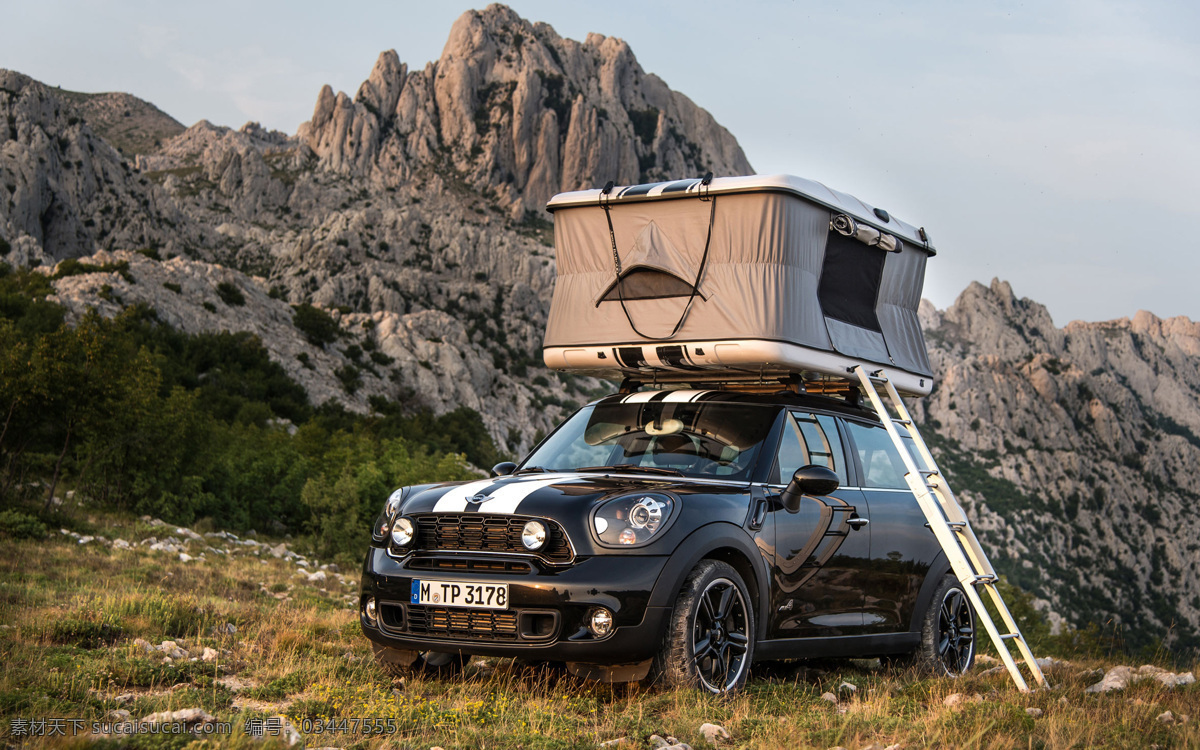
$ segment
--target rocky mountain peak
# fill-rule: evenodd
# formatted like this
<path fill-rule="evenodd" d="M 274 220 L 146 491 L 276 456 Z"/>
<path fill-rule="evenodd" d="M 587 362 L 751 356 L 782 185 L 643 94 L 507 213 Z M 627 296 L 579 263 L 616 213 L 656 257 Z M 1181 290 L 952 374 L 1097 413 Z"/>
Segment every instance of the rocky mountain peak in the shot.
<path fill-rule="evenodd" d="M 390 186 L 408 178 L 422 164 L 449 167 L 474 190 L 490 194 L 516 219 L 540 208 L 556 192 L 595 186 L 612 179 L 621 184 L 699 174 L 710 169 L 719 174 L 745 174 L 753 171 L 733 136 L 702 109 L 641 68 L 628 45 L 620 39 L 591 34 L 584 43 L 561 38 L 548 25 L 531 23 L 501 4 L 479 11 L 468 11 L 455 22 L 439 61 L 411 73 L 394 51 L 383 52 L 353 99 L 326 87 L 319 94 L 312 119 L 301 126 L 298 136 L 329 169 L 368 176 Z"/>

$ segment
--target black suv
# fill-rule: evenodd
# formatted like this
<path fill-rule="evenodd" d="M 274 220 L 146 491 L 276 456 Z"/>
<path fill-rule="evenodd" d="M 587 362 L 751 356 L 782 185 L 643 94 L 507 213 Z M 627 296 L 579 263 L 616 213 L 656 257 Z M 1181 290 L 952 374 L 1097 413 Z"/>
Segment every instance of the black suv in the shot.
<path fill-rule="evenodd" d="M 782 391 L 690 390 L 637 391 L 604 398 L 579 410 L 518 464 L 498 464 L 489 480 L 405 487 L 391 495 L 375 526 L 362 580 L 360 621 L 380 663 L 393 672 L 452 669 L 470 654 L 565 662 L 572 673 L 616 682 L 653 677 L 672 685 L 693 684 L 718 694 L 741 686 L 754 662 L 811 657 L 875 657 L 911 661 L 944 674 L 960 674 L 972 666 L 975 651 L 974 614 L 906 482 L 902 460 L 874 413 L 859 406 L 853 388 L 842 398 Z"/>

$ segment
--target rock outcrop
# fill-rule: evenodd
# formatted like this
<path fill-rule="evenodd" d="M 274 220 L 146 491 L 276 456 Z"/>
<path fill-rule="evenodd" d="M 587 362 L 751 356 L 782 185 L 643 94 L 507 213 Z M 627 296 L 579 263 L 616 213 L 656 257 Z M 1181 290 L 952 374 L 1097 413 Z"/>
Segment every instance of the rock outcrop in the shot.
<path fill-rule="evenodd" d="M 141 303 L 181 331 L 252 331 L 316 404 L 335 399 L 360 412 L 377 396 L 443 412 L 465 405 L 477 410 L 501 449 L 519 455 L 572 408 L 608 386 L 542 369 L 539 350 L 556 269 L 544 200 L 559 190 L 702 174 L 752 172 L 734 138 L 707 113 L 642 69 L 624 41 L 596 35 L 574 42 L 497 5 L 459 18 L 439 60 L 411 71 L 394 51 L 384 52 L 353 98 L 325 86 L 296 136 L 266 131 L 252 123 L 236 131 L 204 122 L 136 148 L 133 164 L 104 139 L 117 132 L 105 119 L 124 101 L 111 94 L 84 105 L 20 74 L 0 70 L 0 260 L 46 268 L 73 256 L 97 266 L 126 261 L 127 273 L 97 272 L 55 280 L 57 297 L 75 316 L 92 307 L 108 315 Z M 1200 516 L 1194 511 L 1200 492 L 1200 324 L 1141 313 L 1129 320 L 1055 326 L 1044 308 L 995 283 L 970 286 L 948 310 L 920 309 L 939 383 L 930 397 L 912 405 L 1000 570 L 1037 595 L 1055 623 L 1118 622 L 1141 639 L 1195 642 L 1200 631 Z M 293 324 L 293 305 L 314 304 L 337 318 L 344 336 L 333 344 L 313 345 Z"/>
<path fill-rule="evenodd" d="M 931 396 L 913 405 L 951 477 L 998 569 L 1045 600 L 1052 609 L 1075 626 L 1096 620 L 1097 612 L 1121 626 L 1133 641 L 1147 643 L 1146 632 L 1194 643 L 1200 631 L 1200 516 L 1194 511 L 1200 496 L 1200 479 L 1194 470 L 1200 459 L 1200 325 L 1185 318 L 1162 320 L 1144 311 L 1129 319 L 1055 327 L 1044 306 L 1015 296 L 1007 282 L 993 281 L 989 288 L 975 282 L 943 313 L 924 303 L 921 316 L 938 382 Z"/>

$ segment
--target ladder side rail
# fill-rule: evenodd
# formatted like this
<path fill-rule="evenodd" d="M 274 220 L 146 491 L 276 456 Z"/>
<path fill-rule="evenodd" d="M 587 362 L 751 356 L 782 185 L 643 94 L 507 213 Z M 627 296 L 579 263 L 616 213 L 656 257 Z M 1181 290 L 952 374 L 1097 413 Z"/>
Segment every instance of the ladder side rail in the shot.
<path fill-rule="evenodd" d="M 976 588 L 978 575 L 995 577 L 995 573 L 954 496 L 922 438 L 900 396 L 888 378 L 880 377 L 899 416 L 926 463 L 940 479 L 935 488 L 931 486 L 896 428 L 896 424 L 874 385 L 872 377 L 861 364 L 854 369 L 908 471 L 906 479 L 955 573 L 976 613 L 977 620 L 983 623 L 996 649 L 1019 690 L 1026 693 L 1029 689 L 1014 661 L 1011 652 L 986 609 Z M 992 583 L 986 583 L 1009 632 L 1014 635 L 1024 659 L 1039 683 L 1045 685 L 1045 680 L 1013 618 Z M 960 526 L 957 532 L 949 527 L 948 516 Z"/>
<path fill-rule="evenodd" d="M 1031 672 L 1037 683 L 1043 687 L 1047 685 L 1046 679 L 1014 617 L 1001 596 L 996 583 L 992 582 L 983 586 L 988 593 L 1009 633 L 1015 633 L 1019 636 L 1015 640 L 1023 659 L 1030 668 Z"/>
<path fill-rule="evenodd" d="M 939 465 L 929 449 L 927 444 L 917 428 L 915 421 L 895 386 L 891 381 L 887 379 L 885 386 L 888 395 L 925 465 L 935 472 L 938 478 L 937 487 L 941 491 L 939 499 L 949 520 L 956 523 L 970 523 L 964 512 Z"/>
<path fill-rule="evenodd" d="M 938 524 L 937 519 L 941 517 L 941 510 L 926 487 L 916 495 L 918 504 L 930 522 L 930 526 L 946 556 L 956 577 L 963 586 L 963 590 L 974 610 L 977 622 L 982 623 L 1003 663 L 1021 692 L 1028 692 L 1028 685 L 1021 674 L 1005 641 L 986 609 L 976 589 L 975 581 L 978 576 L 990 574 L 975 569 L 962 550 L 955 534 L 943 520 Z M 1006 622 L 1010 633 L 1020 633 L 1018 628 Z"/>

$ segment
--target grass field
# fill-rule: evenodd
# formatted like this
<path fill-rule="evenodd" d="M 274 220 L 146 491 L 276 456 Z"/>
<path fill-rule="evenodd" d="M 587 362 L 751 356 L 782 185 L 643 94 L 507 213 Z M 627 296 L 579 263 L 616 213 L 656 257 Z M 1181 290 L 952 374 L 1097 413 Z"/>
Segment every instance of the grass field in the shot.
<path fill-rule="evenodd" d="M 91 725 L 124 710 L 134 721 L 158 712 L 197 708 L 231 728 L 231 735 L 139 733 L 109 736 L 111 747 L 270 746 L 283 738 L 256 742 L 248 731 L 285 717 L 310 747 L 585 748 L 625 737 L 607 747 L 654 748 L 656 735 L 700 748 L 710 746 L 699 730 L 704 722 L 722 725 L 732 737 L 718 746 L 758 748 L 973 747 L 993 748 L 1200 747 L 1200 683 L 1169 690 L 1151 680 L 1104 695 L 1084 693 L 1113 662 L 1079 659 L 1050 673 L 1052 689 L 1020 695 L 1004 673 L 938 680 L 882 669 L 876 661 L 788 664 L 752 678 L 746 690 L 728 699 L 641 685 L 585 683 L 553 669 L 522 667 L 505 660 L 474 661 L 460 678 L 391 680 L 375 667 L 353 608 L 358 573 L 299 558 L 278 543 L 186 534 L 166 525 L 106 515 L 72 521 L 74 537 L 53 529 L 45 539 L 0 538 L 0 738 L 13 745 L 68 746 L 95 742 Z M 65 736 L 48 736 L 57 724 Z"/>

